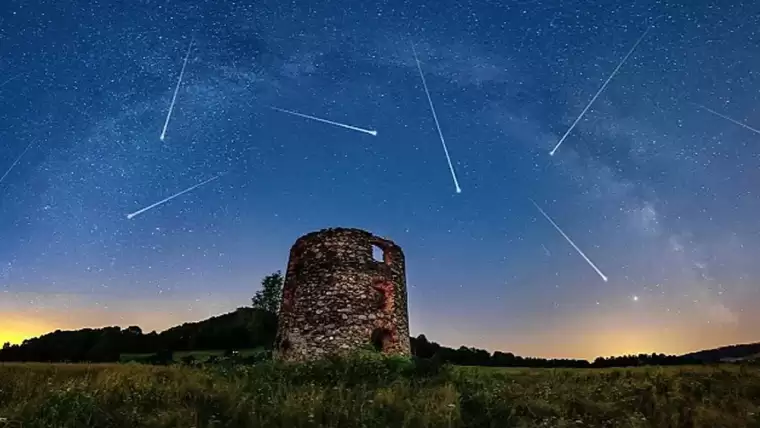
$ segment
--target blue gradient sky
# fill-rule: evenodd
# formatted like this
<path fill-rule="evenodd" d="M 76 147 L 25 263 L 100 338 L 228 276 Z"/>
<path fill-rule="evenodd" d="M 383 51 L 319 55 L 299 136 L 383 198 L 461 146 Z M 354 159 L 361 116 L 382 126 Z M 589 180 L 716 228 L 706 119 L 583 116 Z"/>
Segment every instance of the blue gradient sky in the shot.
<path fill-rule="evenodd" d="M 119 324 L 159 330 L 247 305 L 262 276 L 284 267 L 290 245 L 302 234 L 330 226 L 360 227 L 396 241 L 406 252 L 412 332 L 451 346 L 468 345 L 526 355 L 587 358 L 629 352 L 678 353 L 725 344 L 759 340 L 760 268 L 755 261 L 760 251 L 760 135 L 694 105 L 702 105 L 760 129 L 759 3 L 694 1 L 685 7 L 658 1 L 403 2 L 391 0 L 365 4 L 350 1 L 300 2 L 135 1 L 127 3 L 8 0 L 0 6 L 0 173 L 10 172 L 0 183 L 0 340 L 15 341 L 50 330 Z M 463 192 L 456 194 L 411 50 L 415 44 Z M 548 154 L 649 24 L 654 26 L 552 158 Z M 269 110 L 268 104 L 379 131 L 375 137 Z M 528 200 L 534 198 L 610 280 L 605 284 Z M 190 38 L 194 43 L 165 141 L 158 140 Z M 128 221 L 126 215 L 218 174 L 222 177 Z M 10 168 L 31 141 L 32 147 Z"/>

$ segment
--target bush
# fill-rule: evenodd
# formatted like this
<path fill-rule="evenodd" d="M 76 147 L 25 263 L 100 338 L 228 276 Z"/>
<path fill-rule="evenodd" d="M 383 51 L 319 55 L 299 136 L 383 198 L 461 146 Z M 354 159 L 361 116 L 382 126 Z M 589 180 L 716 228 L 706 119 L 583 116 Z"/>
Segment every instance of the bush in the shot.
<path fill-rule="evenodd" d="M 446 370 L 450 369 L 450 367 L 443 364 L 442 360 L 437 358 L 428 359 L 413 357 L 413 368 L 414 366 L 413 374 L 414 376 L 429 377 L 439 376 Z"/>
<path fill-rule="evenodd" d="M 168 365 L 174 362 L 173 353 L 171 350 L 162 350 L 151 356 L 146 358 L 146 362 L 150 364 L 159 365 Z"/>
<path fill-rule="evenodd" d="M 240 364 L 249 365 L 257 364 L 266 361 L 270 361 L 272 358 L 272 351 L 262 351 L 254 354 L 239 358 L 238 361 Z"/>

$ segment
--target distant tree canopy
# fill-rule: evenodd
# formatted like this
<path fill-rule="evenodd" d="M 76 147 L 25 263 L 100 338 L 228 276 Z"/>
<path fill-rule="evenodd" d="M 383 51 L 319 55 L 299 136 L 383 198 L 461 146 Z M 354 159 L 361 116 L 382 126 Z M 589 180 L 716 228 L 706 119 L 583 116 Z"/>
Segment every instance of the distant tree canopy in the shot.
<path fill-rule="evenodd" d="M 170 351 L 214 350 L 264 348 L 271 348 L 276 330 L 276 316 L 270 313 L 248 307 L 199 322 L 181 324 L 160 333 L 153 331 L 145 335 L 139 328 L 134 326 L 123 329 L 116 327 L 70 331 L 56 331 L 36 338 L 24 340 L 21 345 L 11 345 L 0 350 L 0 361 L 78 362 L 83 361 L 97 362 L 118 361 L 120 354 L 146 354 Z"/>
<path fill-rule="evenodd" d="M 261 282 L 261 289 L 257 291 L 252 299 L 252 304 L 253 308 L 269 312 L 274 314 L 278 313 L 282 295 L 283 277 L 280 271 L 278 271 L 263 278 Z"/>
<path fill-rule="evenodd" d="M 272 349 L 277 328 L 277 313 L 283 280 L 279 271 L 265 277 L 261 283 L 262 287 L 255 294 L 252 300 L 253 307 L 241 307 L 235 311 L 198 322 L 181 324 L 159 333 L 153 331 L 145 335 L 139 326 L 130 326 L 125 329 L 117 327 L 71 331 L 58 331 L 23 341 L 21 345 L 4 344 L 0 354 L 0 361 L 14 361 L 69 362 L 86 361 L 95 362 L 118 361 L 121 354 L 132 354 L 169 353 L 174 351 L 221 350 L 260 348 Z"/>
<path fill-rule="evenodd" d="M 172 352 L 179 351 L 223 350 L 230 354 L 235 350 L 255 348 L 272 349 L 277 328 L 277 317 L 281 296 L 283 277 L 279 271 L 264 278 L 259 289 L 252 299 L 252 307 L 242 307 L 232 312 L 210 318 L 200 322 L 188 323 L 173 327 L 160 333 L 152 332 L 145 334 L 138 326 L 130 326 L 125 329 L 117 327 L 71 331 L 57 331 L 35 338 L 26 340 L 20 345 L 4 344 L 0 354 L 0 361 L 75 362 L 109 362 L 118 361 L 121 354 L 154 354 L 156 364 L 164 364 L 171 360 Z M 600 357 L 592 362 L 586 360 L 527 358 L 499 351 L 491 353 L 486 350 L 462 346 L 457 349 L 449 348 L 428 340 L 424 335 L 410 338 L 412 354 L 418 358 L 459 365 L 506 367 L 543 367 L 592 368 L 655 365 L 676 365 L 709 363 L 746 357 L 760 354 L 760 344 L 739 345 L 700 352 L 683 356 L 670 356 L 662 354 L 643 354 L 604 358 Z"/>

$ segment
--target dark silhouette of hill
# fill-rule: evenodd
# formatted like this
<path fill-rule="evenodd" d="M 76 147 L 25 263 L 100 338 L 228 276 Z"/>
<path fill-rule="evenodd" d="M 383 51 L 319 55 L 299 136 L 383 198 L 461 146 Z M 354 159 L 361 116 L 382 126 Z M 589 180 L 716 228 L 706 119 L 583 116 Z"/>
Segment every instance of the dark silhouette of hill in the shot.
<path fill-rule="evenodd" d="M 748 344 L 741 344 L 726 346 L 718 348 L 699 351 L 683 355 L 687 357 L 693 358 L 705 363 L 710 363 L 725 362 L 747 360 L 755 360 L 760 359 L 760 343 L 752 343 Z"/>
<path fill-rule="evenodd" d="M 137 325 L 123 329 L 119 327 L 89 328 L 73 331 L 57 331 L 24 341 L 19 345 L 5 344 L 0 352 L 0 361 L 61 362 L 116 362 L 122 354 L 154 354 L 143 361 L 150 363 L 170 363 L 174 351 L 193 351 L 224 350 L 226 355 L 235 355 L 232 351 L 255 348 L 272 349 L 277 329 L 277 310 L 281 303 L 283 276 L 279 271 L 263 278 L 260 289 L 251 300 L 253 307 L 241 307 L 234 311 L 197 322 L 185 323 L 159 333 L 153 331 L 145 335 Z M 482 349 L 467 347 L 449 348 L 430 341 L 423 335 L 410 338 L 412 354 L 417 358 L 432 360 L 437 363 L 447 363 L 470 366 L 584 368 L 622 367 L 652 365 L 679 365 L 734 361 L 760 354 L 760 344 L 736 345 L 679 356 L 659 354 L 644 354 L 613 357 L 598 357 L 593 362 L 575 359 L 548 359 L 517 356 L 511 353 L 498 351 L 491 353 Z"/>
<path fill-rule="evenodd" d="M 20 345 L 5 344 L 0 352 L 0 361 L 75 362 L 117 362 L 121 354 L 147 354 L 166 355 L 176 351 L 233 350 L 257 348 L 272 349 L 277 323 L 276 315 L 270 311 L 248 307 L 243 308 L 198 322 L 185 323 L 168 329 L 160 333 L 154 331 L 146 334 L 137 326 L 131 326 L 125 329 L 119 327 L 89 328 L 73 331 L 57 331 L 26 340 Z M 760 353 L 760 344 L 737 345 L 701 351 L 680 356 L 657 354 L 630 355 L 604 358 L 600 357 L 591 362 L 577 359 L 548 359 L 517 356 L 511 353 L 498 351 L 491 353 L 482 349 L 468 347 L 450 348 L 428 340 L 424 335 L 411 338 L 412 352 L 415 357 L 460 365 L 506 367 L 558 367 L 579 368 L 640 366 L 647 365 L 677 365 L 711 363 L 745 358 Z"/>
<path fill-rule="evenodd" d="M 247 307 L 242 307 L 233 312 L 212 317 L 203 321 L 188 323 L 173 327 L 160 333 L 160 343 L 166 348 L 175 351 L 233 349 L 245 349 L 263 347 L 269 349 L 274 341 L 277 325 L 277 316 L 269 312 Z"/>
<path fill-rule="evenodd" d="M 0 361 L 76 362 L 80 361 L 103 362 L 118 360 L 121 353 L 152 353 L 172 351 L 246 349 L 251 348 L 270 348 L 273 342 L 277 323 L 276 316 L 270 312 L 248 307 L 198 322 L 186 323 L 171 328 L 160 333 L 153 331 L 145 335 L 139 326 L 131 326 L 125 329 L 119 327 L 89 328 L 72 331 L 57 330 L 39 337 L 25 340 L 19 345 L 5 344 L 0 352 Z"/>

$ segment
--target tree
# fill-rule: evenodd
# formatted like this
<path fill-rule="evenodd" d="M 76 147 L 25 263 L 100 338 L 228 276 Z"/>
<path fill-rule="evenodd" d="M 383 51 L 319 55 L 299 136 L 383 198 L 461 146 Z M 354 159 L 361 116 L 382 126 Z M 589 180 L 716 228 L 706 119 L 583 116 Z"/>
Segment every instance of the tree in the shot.
<path fill-rule="evenodd" d="M 143 334 L 142 329 L 138 326 L 130 326 L 122 331 L 126 334 L 130 334 L 135 336 L 139 336 Z"/>
<path fill-rule="evenodd" d="M 429 342 L 424 334 L 420 334 L 417 338 L 411 337 L 410 342 L 412 354 L 420 358 L 428 359 L 433 357 L 440 349 L 440 345 L 434 342 Z"/>
<path fill-rule="evenodd" d="M 278 313 L 282 295 L 283 277 L 280 271 L 274 273 L 264 277 L 261 283 L 261 289 L 257 291 L 252 299 L 252 306 L 257 309 L 263 310 L 274 314 Z"/>

